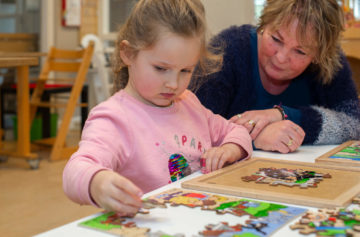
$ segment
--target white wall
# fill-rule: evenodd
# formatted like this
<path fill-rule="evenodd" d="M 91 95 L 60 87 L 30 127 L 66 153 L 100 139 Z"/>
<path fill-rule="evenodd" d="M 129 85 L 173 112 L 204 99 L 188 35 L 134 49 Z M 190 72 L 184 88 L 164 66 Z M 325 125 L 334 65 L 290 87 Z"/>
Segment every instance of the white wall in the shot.
<path fill-rule="evenodd" d="M 210 30 L 212 34 L 216 34 L 223 29 L 228 27 L 232 25 L 254 24 L 254 0 L 202 0 L 205 7 L 207 19 Z"/>
<path fill-rule="evenodd" d="M 206 15 L 211 34 L 215 34 L 223 29 L 233 25 L 254 24 L 254 0 L 202 0 L 206 10 Z M 69 28 L 61 26 L 61 0 L 41 1 L 42 24 L 41 33 L 41 51 L 47 51 L 50 46 L 55 46 L 61 48 L 75 48 L 79 45 L 79 41 L 78 34 L 79 36 L 78 28 Z"/>

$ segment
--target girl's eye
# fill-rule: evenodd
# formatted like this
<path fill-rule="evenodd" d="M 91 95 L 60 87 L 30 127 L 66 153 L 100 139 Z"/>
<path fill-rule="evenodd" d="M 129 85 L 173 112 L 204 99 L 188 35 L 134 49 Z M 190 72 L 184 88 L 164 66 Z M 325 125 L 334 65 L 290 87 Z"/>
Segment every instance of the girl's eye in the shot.
<path fill-rule="evenodd" d="M 273 36 L 271 36 L 274 41 L 280 43 L 281 42 L 280 39 L 279 39 L 276 37 L 272 35 Z"/>
<path fill-rule="evenodd" d="M 188 73 L 192 73 L 192 70 L 188 69 L 184 69 L 182 70 L 181 71 L 181 72 Z"/>
<path fill-rule="evenodd" d="M 162 72 L 166 71 L 166 69 L 162 67 L 158 66 L 154 66 L 154 68 L 158 71 Z"/>

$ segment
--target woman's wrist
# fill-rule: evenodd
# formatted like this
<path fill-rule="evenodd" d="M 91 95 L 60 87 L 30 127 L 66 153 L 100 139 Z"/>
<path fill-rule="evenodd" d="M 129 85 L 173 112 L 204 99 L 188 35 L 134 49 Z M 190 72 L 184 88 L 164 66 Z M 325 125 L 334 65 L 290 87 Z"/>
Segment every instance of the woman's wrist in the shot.
<path fill-rule="evenodd" d="M 282 109 L 281 105 L 274 105 L 274 107 L 273 108 L 279 111 L 281 115 L 282 119 L 282 120 L 286 120 L 288 117 L 288 116 L 285 112 L 283 108 Z"/>

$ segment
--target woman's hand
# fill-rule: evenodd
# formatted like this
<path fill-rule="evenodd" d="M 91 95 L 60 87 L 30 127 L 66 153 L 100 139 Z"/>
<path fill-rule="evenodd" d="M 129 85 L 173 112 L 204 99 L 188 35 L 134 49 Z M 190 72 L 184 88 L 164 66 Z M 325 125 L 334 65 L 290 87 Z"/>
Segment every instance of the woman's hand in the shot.
<path fill-rule="evenodd" d="M 230 121 L 244 126 L 245 127 L 246 127 L 250 134 L 252 139 L 255 140 L 259 134 L 265 127 L 271 123 L 282 120 L 282 116 L 280 112 L 276 109 L 268 109 L 264 110 L 257 110 L 247 111 L 241 114 L 236 115 L 231 118 Z"/>
<path fill-rule="evenodd" d="M 243 148 L 236 144 L 232 143 L 226 143 L 219 147 L 213 147 L 206 151 L 202 156 L 203 159 L 205 159 L 206 165 L 206 169 L 205 173 L 207 173 L 222 168 L 224 165 L 232 163 L 238 160 L 247 156 L 247 153 Z"/>
<path fill-rule="evenodd" d="M 143 195 L 142 191 L 129 180 L 122 176 L 112 171 L 105 170 L 99 172 L 95 174 L 91 182 L 90 187 L 90 193 L 93 199 L 98 205 L 106 210 L 116 212 L 121 215 L 126 216 L 132 216 L 136 214 L 142 204 L 141 197 Z"/>
<path fill-rule="evenodd" d="M 287 153 L 295 151 L 302 143 L 305 137 L 305 133 L 301 127 L 289 120 L 284 120 L 275 122 L 268 125 L 264 128 L 254 141 L 255 148 L 261 149 L 267 151 L 277 151 L 281 153 Z"/>

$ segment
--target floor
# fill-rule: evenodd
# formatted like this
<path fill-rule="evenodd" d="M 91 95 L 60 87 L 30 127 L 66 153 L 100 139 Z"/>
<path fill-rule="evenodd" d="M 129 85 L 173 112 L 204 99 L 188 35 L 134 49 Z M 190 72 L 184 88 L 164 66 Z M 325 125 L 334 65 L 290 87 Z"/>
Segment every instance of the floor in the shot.
<path fill-rule="evenodd" d="M 102 210 L 91 206 L 81 206 L 70 201 L 63 192 L 62 187 L 62 171 L 66 164 L 66 160 L 52 162 L 48 161 L 49 149 L 38 151 L 39 156 L 41 160 L 39 169 L 35 170 L 31 170 L 28 164 L 24 159 L 14 158 L 10 157 L 6 162 L 0 162 L 0 230 L 1 236 L 13 237 L 32 236 L 98 212 Z M 76 140 L 79 136 L 74 136 L 70 131 L 69 137 Z"/>

